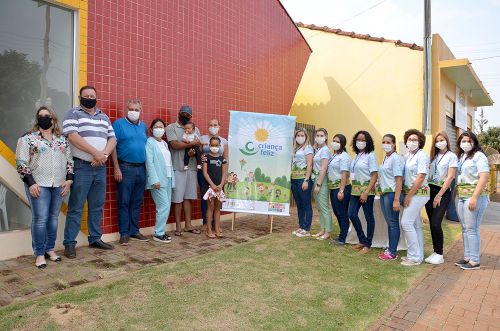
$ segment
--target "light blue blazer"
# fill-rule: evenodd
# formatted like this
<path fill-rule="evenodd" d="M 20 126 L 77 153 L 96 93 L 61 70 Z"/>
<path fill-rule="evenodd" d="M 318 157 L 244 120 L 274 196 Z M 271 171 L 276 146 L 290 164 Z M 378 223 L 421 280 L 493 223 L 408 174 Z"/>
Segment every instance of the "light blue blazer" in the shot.
<path fill-rule="evenodd" d="M 175 178 L 173 170 L 172 163 L 167 165 L 164 157 L 159 147 L 158 148 L 158 143 L 153 137 L 147 138 L 146 149 L 146 166 L 147 176 L 146 189 L 152 189 L 154 184 L 159 182 L 161 187 L 169 187 L 170 181 L 173 189 L 175 186 Z M 167 143 L 163 141 L 163 142 L 168 149 Z"/>

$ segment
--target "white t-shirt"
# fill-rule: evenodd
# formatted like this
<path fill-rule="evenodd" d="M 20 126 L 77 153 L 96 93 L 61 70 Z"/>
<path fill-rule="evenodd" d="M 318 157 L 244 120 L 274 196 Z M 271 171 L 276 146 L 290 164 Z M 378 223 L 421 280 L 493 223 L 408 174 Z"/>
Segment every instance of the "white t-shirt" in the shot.
<path fill-rule="evenodd" d="M 461 156 L 458 166 L 457 187 L 457 194 L 459 198 L 470 198 L 476 188 L 479 178 L 479 173 L 489 172 L 489 166 L 487 158 L 485 154 L 481 152 L 476 152 L 472 158 L 466 158 L 465 154 Z M 481 195 L 488 196 L 489 194 L 487 186 L 486 186 L 481 193 Z"/>
<path fill-rule="evenodd" d="M 381 194 L 392 192 L 395 192 L 396 186 L 396 177 L 403 175 L 403 165 L 401 159 L 401 157 L 398 153 L 394 152 L 389 156 L 385 156 L 383 161 L 379 168 L 379 186 Z"/>
<path fill-rule="evenodd" d="M 425 174 L 425 178 L 421 186 L 415 195 L 418 196 L 430 196 L 429 188 L 427 182 L 429 171 L 429 157 L 424 151 L 420 149 L 415 154 L 411 153 L 407 153 L 404 157 L 404 165 L 403 188 L 403 193 L 406 194 L 410 191 L 416 179 L 418 174 Z"/>
<path fill-rule="evenodd" d="M 166 142 L 162 140 L 160 141 L 155 140 L 165 160 L 165 162 L 167 166 L 167 174 L 170 178 L 172 176 L 171 157 L 170 150 L 169 152 L 168 146 Z"/>
<path fill-rule="evenodd" d="M 437 154 L 432 161 L 430 166 L 429 179 L 429 183 L 438 186 L 442 187 L 448 175 L 448 168 L 458 168 L 458 160 L 455 154 L 449 150 L 445 154 Z"/>
<path fill-rule="evenodd" d="M 340 187 L 342 172 L 349 171 L 350 164 L 351 160 L 349 154 L 344 151 L 340 154 L 334 153 L 329 162 L 328 169 L 328 173 L 329 189 L 336 189 Z"/>
<path fill-rule="evenodd" d="M 199 136 L 195 133 L 190 134 L 184 133 L 182 137 L 182 141 L 183 140 L 190 142 L 194 141 L 196 138 L 199 139 Z"/>
<path fill-rule="evenodd" d="M 331 154 L 329 149 L 327 145 L 325 145 L 315 152 L 313 159 L 313 173 L 316 177 L 318 175 L 321 169 L 322 160 L 325 159 L 330 159 Z"/>

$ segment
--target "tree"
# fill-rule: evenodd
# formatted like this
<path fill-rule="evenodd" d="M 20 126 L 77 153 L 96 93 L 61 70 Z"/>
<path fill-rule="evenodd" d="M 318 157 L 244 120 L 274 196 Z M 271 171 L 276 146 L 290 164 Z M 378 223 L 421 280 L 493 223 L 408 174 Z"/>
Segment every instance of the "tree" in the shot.
<path fill-rule="evenodd" d="M 484 115 L 484 111 L 482 107 L 479 114 L 479 119 L 476 120 L 479 131 L 478 133 L 481 134 L 484 132 L 484 127 L 488 122 Z"/>
<path fill-rule="evenodd" d="M 485 131 L 479 134 L 478 138 L 483 148 L 486 147 L 490 147 L 500 152 L 500 126 L 496 126 L 498 127 L 490 127 Z"/>

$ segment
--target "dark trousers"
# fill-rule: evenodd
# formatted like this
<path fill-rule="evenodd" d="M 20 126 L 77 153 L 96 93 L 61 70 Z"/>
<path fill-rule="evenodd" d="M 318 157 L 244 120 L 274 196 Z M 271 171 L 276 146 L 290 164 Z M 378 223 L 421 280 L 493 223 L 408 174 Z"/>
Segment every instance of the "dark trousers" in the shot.
<path fill-rule="evenodd" d="M 452 198 L 450 202 L 448 205 L 448 207 L 446 213 L 446 217 L 447 219 L 452 221 L 459 222 L 458 214 L 456 208 L 455 202 Z M 456 182 L 457 181 L 453 180 L 450 186 L 450 192 L 454 192 Z"/>
<path fill-rule="evenodd" d="M 202 197 L 207 192 L 203 192 L 204 188 L 208 185 L 203 175 L 203 172 L 200 168 L 197 172 L 198 183 L 200 188 L 201 193 L 200 191 Z M 202 198 L 201 200 L 201 208 L 203 223 L 205 226 L 206 222 L 206 217 L 208 206 L 208 202 Z"/>
<path fill-rule="evenodd" d="M 118 219 L 119 231 L 121 236 L 129 236 L 139 234 L 139 219 L 140 211 L 143 201 L 146 182 L 146 170 L 144 165 L 140 166 L 135 166 L 124 163 L 120 163 L 120 169 L 122 173 L 122 181 L 117 184 L 118 190 L 118 199 L 117 203 L 118 207 Z"/>
<path fill-rule="evenodd" d="M 441 188 L 438 186 L 430 184 L 430 189 L 431 191 L 430 196 L 430 200 L 426 203 L 425 207 L 429 220 L 432 240 L 435 253 L 442 255 L 443 253 L 443 241 L 444 239 L 442 227 L 442 221 L 451 199 L 451 193 L 449 189 L 442 195 L 440 205 L 433 209 L 433 203 L 434 199 L 438 193 Z"/>
<path fill-rule="evenodd" d="M 294 199 L 296 203 L 298 213 L 299 225 L 300 228 L 307 231 L 310 231 L 312 220 L 313 210 L 312 212 L 311 197 L 313 185 L 312 179 L 308 181 L 308 189 L 304 191 L 302 188 L 302 184 L 304 181 L 304 179 L 291 179 L 291 188 Z"/>
<path fill-rule="evenodd" d="M 333 211 L 338 221 L 340 229 L 338 240 L 342 242 L 345 242 L 349 227 L 349 222 L 348 211 L 351 194 L 351 185 L 346 185 L 344 191 L 344 196 L 342 201 L 338 200 L 338 195 L 339 189 L 330 190 L 330 198 Z"/>
<path fill-rule="evenodd" d="M 188 153 L 192 148 L 195 152 L 196 164 L 199 165 L 201 165 L 201 151 L 199 147 L 192 147 L 185 149 L 184 156 L 184 166 L 188 166 L 189 162 L 191 157 L 190 157 Z"/>
<path fill-rule="evenodd" d="M 371 247 L 374 233 L 375 225 L 375 220 L 373 210 L 374 201 L 375 195 L 369 195 L 366 202 L 362 205 L 360 201 L 359 196 L 353 196 L 352 194 L 349 203 L 348 215 L 358 236 L 359 243 L 367 247 Z M 358 215 L 359 211 L 362 206 L 363 210 L 367 224 L 367 232 L 365 236 L 362 226 L 361 221 Z"/>

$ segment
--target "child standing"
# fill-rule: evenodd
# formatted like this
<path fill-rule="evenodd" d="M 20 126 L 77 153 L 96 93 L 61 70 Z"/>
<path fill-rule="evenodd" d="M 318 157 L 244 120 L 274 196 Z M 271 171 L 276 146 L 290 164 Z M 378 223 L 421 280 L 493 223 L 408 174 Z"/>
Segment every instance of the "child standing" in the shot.
<path fill-rule="evenodd" d="M 185 132 L 182 137 L 183 142 L 189 143 L 197 139 L 199 140 L 200 138 L 195 132 L 195 125 L 193 122 L 189 122 L 183 127 L 185 128 Z M 190 147 L 186 149 L 185 148 L 184 159 L 184 170 L 189 170 L 188 166 L 190 159 L 188 152 L 192 149 L 195 151 L 195 156 L 197 165 L 197 169 L 201 169 L 201 153 L 200 149 L 197 145 L 196 147 Z"/>
<path fill-rule="evenodd" d="M 209 143 L 210 152 L 206 155 L 206 159 L 203 163 L 203 174 L 206 181 L 209 186 L 203 193 L 204 194 L 211 189 L 214 194 L 209 194 L 208 197 L 207 222 L 207 236 L 212 239 L 217 237 L 222 238 L 223 236 L 221 228 L 220 215 L 220 210 L 223 197 L 223 187 L 227 177 L 227 170 L 228 166 L 225 158 L 219 154 L 220 144 L 220 139 L 217 137 L 211 137 Z M 212 231 L 212 222 L 215 217 L 215 235 Z"/>

